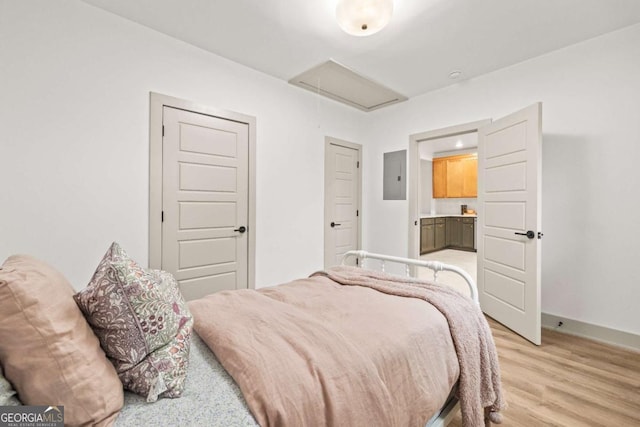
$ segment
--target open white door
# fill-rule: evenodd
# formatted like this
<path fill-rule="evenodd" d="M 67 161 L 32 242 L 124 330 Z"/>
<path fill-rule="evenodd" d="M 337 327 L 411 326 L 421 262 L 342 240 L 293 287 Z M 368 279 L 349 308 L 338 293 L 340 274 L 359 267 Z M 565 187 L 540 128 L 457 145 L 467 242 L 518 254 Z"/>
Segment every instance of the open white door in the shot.
<path fill-rule="evenodd" d="M 541 255 L 540 233 L 541 227 L 541 103 L 537 103 L 479 129 L 478 160 L 478 224 L 479 228 L 478 257 L 478 283 L 480 302 L 483 312 L 537 345 L 541 344 L 541 293 L 540 289 Z"/>

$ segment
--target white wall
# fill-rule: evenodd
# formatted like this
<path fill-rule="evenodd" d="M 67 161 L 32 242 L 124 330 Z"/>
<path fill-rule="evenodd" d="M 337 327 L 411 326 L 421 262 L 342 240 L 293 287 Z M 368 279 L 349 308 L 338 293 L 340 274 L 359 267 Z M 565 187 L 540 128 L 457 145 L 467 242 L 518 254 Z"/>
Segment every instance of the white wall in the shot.
<path fill-rule="evenodd" d="M 544 102 L 543 195 L 543 311 L 626 331 L 640 333 L 636 307 L 640 292 L 633 270 L 639 253 L 636 236 L 640 234 L 637 161 L 640 157 L 640 24 L 366 115 L 175 40 L 74 0 L 1 1 L 0 6 L 0 179 L 0 259 L 14 253 L 31 253 L 59 267 L 78 289 L 84 286 L 109 243 L 116 239 L 143 264 L 148 258 L 148 92 L 153 91 L 257 117 L 257 285 L 269 285 L 305 275 L 322 266 L 323 152 L 325 134 L 364 144 L 364 248 L 397 255 L 407 255 L 407 201 L 382 201 L 382 153 L 407 148 L 410 134 L 492 117 L 498 118 L 537 101 Z"/>
<path fill-rule="evenodd" d="M 454 214 L 458 215 L 461 214 L 461 205 L 466 205 L 467 209 L 471 209 L 477 211 L 478 207 L 477 198 L 439 198 L 434 200 L 434 204 L 437 214 Z"/>
<path fill-rule="evenodd" d="M 433 190 L 432 186 L 433 176 L 432 161 L 423 159 L 420 159 L 420 181 L 419 185 L 420 189 L 420 212 L 427 214 L 431 213 L 432 207 L 432 202 Z"/>
<path fill-rule="evenodd" d="M 407 256 L 408 203 L 388 203 L 381 199 L 381 153 L 406 148 L 411 134 L 488 118 L 499 118 L 538 101 L 543 101 L 543 125 L 542 208 L 543 212 L 542 305 L 544 312 L 638 334 L 640 329 L 637 307 L 640 296 L 636 267 L 640 258 L 638 239 L 640 235 L 640 193 L 638 189 L 640 148 L 640 25 L 636 25 L 428 94 L 370 114 L 365 139 L 369 142 L 367 179 L 371 188 L 363 209 L 369 213 L 365 234 L 369 235 L 368 250 Z"/>
<path fill-rule="evenodd" d="M 132 257 L 146 264 L 148 257 L 148 118 L 150 90 L 217 108 L 257 116 L 257 286 L 270 285 L 307 275 L 323 266 L 323 164 L 325 135 L 360 143 L 359 130 L 365 114 L 329 100 L 325 100 L 280 81 L 75 0 L 19 2 L 1 0 L 0 5 L 0 117 L 0 262 L 12 253 L 28 253 L 52 263 L 68 277 L 76 288 L 84 287 L 111 241 L 118 240 Z"/>

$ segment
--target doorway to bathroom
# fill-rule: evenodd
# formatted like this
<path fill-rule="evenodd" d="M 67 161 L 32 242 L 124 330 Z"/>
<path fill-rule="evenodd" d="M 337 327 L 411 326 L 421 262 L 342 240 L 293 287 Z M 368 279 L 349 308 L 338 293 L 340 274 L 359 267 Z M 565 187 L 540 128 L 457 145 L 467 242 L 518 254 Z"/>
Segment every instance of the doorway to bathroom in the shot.
<path fill-rule="evenodd" d="M 476 274 L 480 306 L 485 313 L 537 345 L 541 343 L 541 282 L 540 278 L 541 264 L 541 187 L 542 103 L 536 103 L 494 121 L 476 122 L 410 136 L 409 153 L 409 255 L 417 259 L 421 250 L 420 237 L 424 225 L 430 222 L 420 217 L 419 144 L 439 138 L 461 135 L 474 132 L 478 132 L 478 148 L 477 161 L 478 233 Z M 433 174 L 433 185 L 438 175 Z M 449 235 L 448 222 L 446 228 Z"/>
<path fill-rule="evenodd" d="M 417 259 L 430 247 L 421 245 L 421 236 L 423 229 L 423 222 L 428 228 L 430 220 L 425 218 L 441 218 L 450 215 L 462 216 L 461 206 L 466 204 L 468 210 L 473 211 L 477 210 L 475 197 L 448 197 L 437 194 L 439 185 L 438 180 L 448 180 L 446 174 L 442 175 L 438 169 L 438 162 L 433 160 L 449 156 L 469 154 L 477 152 L 477 135 L 478 129 L 489 124 L 491 120 L 482 120 L 416 134 L 410 136 L 409 153 L 409 215 L 410 219 L 409 236 L 409 257 Z M 446 235 L 444 248 L 440 244 L 434 249 L 444 249 L 449 246 L 458 247 L 456 236 Z M 477 239 L 474 232 L 472 247 Z M 435 163 L 436 167 L 435 175 L 433 168 Z M 455 196 L 463 196 L 463 192 Z M 438 219 L 438 224 L 444 221 Z"/>
<path fill-rule="evenodd" d="M 417 181 L 410 187 L 417 189 L 410 196 L 410 209 L 416 213 L 414 225 L 418 231 L 415 241 L 417 247 L 412 257 L 424 260 L 435 260 L 461 267 L 476 280 L 477 276 L 476 236 L 477 188 L 477 130 L 484 122 L 459 126 L 412 136 L 412 145 L 417 147 L 415 166 L 417 170 Z M 440 272 L 438 279 L 444 281 L 465 293 L 466 286 L 464 280 L 458 280 L 455 274 Z M 433 279 L 432 273 L 426 269 L 415 272 L 420 278 Z"/>

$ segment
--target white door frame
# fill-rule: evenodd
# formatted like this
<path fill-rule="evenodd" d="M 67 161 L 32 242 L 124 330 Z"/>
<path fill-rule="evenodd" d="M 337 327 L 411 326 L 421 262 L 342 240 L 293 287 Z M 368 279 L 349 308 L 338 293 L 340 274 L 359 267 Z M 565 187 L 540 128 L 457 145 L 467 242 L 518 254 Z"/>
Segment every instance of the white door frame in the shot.
<path fill-rule="evenodd" d="M 408 258 L 418 259 L 420 254 L 420 184 L 420 180 L 419 143 L 434 139 L 474 132 L 478 132 L 478 129 L 491 123 L 490 119 L 481 120 L 428 131 L 410 135 L 409 144 L 409 187 L 408 191 L 409 207 L 408 238 Z"/>
<path fill-rule="evenodd" d="M 359 215 L 357 217 L 358 245 L 358 249 L 362 249 L 362 219 L 363 215 L 362 208 L 362 171 L 363 167 L 362 160 L 362 145 L 327 136 L 326 135 L 325 140 L 324 182 L 324 224 L 323 228 L 324 232 L 324 254 L 326 254 L 326 247 L 328 240 L 328 234 L 331 230 L 329 223 L 331 221 L 332 211 L 327 199 L 327 189 L 330 183 L 327 168 L 330 163 L 329 152 L 329 145 L 333 144 L 356 150 L 359 164 L 357 170 L 358 188 L 357 207 Z M 326 255 L 324 255 L 324 265 L 327 267 Z"/>
<path fill-rule="evenodd" d="M 248 217 L 248 288 L 255 288 L 255 259 L 256 237 L 256 214 L 255 210 L 256 192 L 256 118 L 254 117 L 230 111 L 217 109 L 202 105 L 193 102 L 156 93 L 150 92 L 149 165 L 149 268 L 161 269 L 162 255 L 162 159 L 163 107 L 165 106 L 189 111 L 247 124 L 249 128 L 249 196 L 248 204 L 249 208 Z"/>

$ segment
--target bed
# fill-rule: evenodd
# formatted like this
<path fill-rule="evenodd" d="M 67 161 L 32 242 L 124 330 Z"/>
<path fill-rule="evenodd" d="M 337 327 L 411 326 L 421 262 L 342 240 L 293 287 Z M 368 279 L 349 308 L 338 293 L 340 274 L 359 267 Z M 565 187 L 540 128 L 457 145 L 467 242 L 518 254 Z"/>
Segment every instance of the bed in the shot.
<path fill-rule="evenodd" d="M 360 266 L 374 264 L 381 272 L 361 268 L 339 267 L 279 286 L 254 290 L 224 292 L 190 302 L 189 307 L 195 319 L 194 332 L 189 338 L 188 369 L 180 398 L 162 398 L 153 403 L 138 394 L 125 391 L 122 409 L 106 418 L 103 424 L 120 426 L 165 425 L 253 426 L 262 425 L 415 425 L 442 426 L 448 423 L 462 402 L 463 422 L 468 426 L 501 421 L 500 411 L 503 407 L 495 348 L 486 324 L 477 306 L 477 289 L 468 274 L 455 266 L 368 253 L 362 250 L 346 253 L 343 263 L 350 257 L 358 258 Z M 439 271 L 448 270 L 460 274 L 468 284 L 470 298 L 451 291 L 429 296 L 436 287 L 438 293 L 447 287 L 410 279 L 411 269 L 426 266 L 434 271 L 434 283 Z M 477 332 L 465 332 L 477 336 L 473 350 L 463 349 L 467 344 L 457 331 L 462 323 L 474 323 Z M 386 263 L 405 264 L 405 277 L 384 274 Z M 452 298 L 462 301 L 461 309 L 439 307 Z M 473 396 L 468 391 L 471 387 L 478 390 Z M 283 316 L 290 319 L 280 325 Z M 315 309 L 314 317 L 307 317 Z"/>

